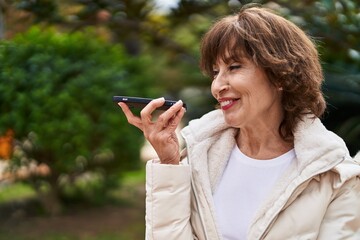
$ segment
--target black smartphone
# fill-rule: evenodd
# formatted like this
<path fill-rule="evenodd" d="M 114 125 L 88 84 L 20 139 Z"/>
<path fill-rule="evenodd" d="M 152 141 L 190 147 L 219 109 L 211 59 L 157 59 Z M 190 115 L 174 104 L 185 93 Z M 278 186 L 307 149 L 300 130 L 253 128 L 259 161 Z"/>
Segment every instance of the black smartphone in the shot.
<path fill-rule="evenodd" d="M 113 96 L 113 102 L 123 102 L 127 104 L 130 108 L 137 108 L 141 109 L 145 107 L 149 102 L 153 100 L 154 99 L 148 98 L 133 97 L 127 96 Z M 168 109 L 178 101 L 169 100 L 165 100 L 165 101 L 164 105 L 156 109 L 161 110 L 166 110 Z M 186 109 L 187 107 L 185 103 L 183 103 L 183 107 Z"/>

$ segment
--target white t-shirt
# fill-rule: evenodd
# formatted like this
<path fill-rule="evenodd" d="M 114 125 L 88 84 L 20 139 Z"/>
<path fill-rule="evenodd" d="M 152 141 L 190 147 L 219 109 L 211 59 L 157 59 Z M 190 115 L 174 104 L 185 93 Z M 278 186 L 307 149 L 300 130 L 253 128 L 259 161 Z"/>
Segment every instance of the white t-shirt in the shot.
<path fill-rule="evenodd" d="M 213 195 L 218 222 L 224 239 L 227 240 L 246 240 L 247 231 L 257 209 L 269 193 L 274 184 L 279 177 L 295 158 L 295 152 L 293 149 L 282 155 L 273 159 L 267 160 L 259 160 L 251 158 L 243 154 L 237 146 L 235 145 L 222 177 Z"/>

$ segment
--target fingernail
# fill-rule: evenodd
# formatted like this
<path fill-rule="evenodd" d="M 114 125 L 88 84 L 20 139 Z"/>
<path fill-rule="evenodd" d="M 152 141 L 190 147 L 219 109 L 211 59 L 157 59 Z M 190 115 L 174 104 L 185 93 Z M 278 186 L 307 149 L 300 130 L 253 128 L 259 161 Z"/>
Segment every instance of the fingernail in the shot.
<path fill-rule="evenodd" d="M 176 104 L 182 104 L 183 103 L 182 100 L 178 100 Z"/>

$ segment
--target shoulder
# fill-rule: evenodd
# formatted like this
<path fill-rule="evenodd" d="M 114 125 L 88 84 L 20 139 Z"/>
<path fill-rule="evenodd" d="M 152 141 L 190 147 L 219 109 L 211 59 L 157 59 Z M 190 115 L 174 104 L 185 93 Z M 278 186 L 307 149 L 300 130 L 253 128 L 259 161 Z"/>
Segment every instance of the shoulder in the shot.
<path fill-rule="evenodd" d="M 344 160 L 337 165 L 332 169 L 330 170 L 331 172 L 336 174 L 338 179 L 339 183 L 344 183 L 350 180 L 355 179 L 360 177 L 360 155 L 359 153 L 353 158 L 348 155 L 344 158 Z"/>
<path fill-rule="evenodd" d="M 360 150 L 354 157 L 353 159 L 355 163 L 356 163 L 360 165 Z"/>
<path fill-rule="evenodd" d="M 349 195 L 360 197 L 360 164 L 354 159 L 348 156 L 343 161 L 333 168 L 326 172 L 320 175 L 320 181 L 321 186 L 326 186 L 331 189 L 332 195 L 332 199 L 335 199 L 344 194 Z M 354 198 L 353 200 L 359 201 Z"/>

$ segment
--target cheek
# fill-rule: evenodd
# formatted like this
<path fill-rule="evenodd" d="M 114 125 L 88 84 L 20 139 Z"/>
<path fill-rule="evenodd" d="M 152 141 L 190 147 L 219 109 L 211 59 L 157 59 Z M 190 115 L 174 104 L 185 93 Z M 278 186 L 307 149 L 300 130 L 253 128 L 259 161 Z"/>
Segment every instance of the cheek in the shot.
<path fill-rule="evenodd" d="M 211 92 L 212 96 L 216 99 L 216 93 L 214 85 L 215 85 L 213 80 L 211 83 Z"/>

